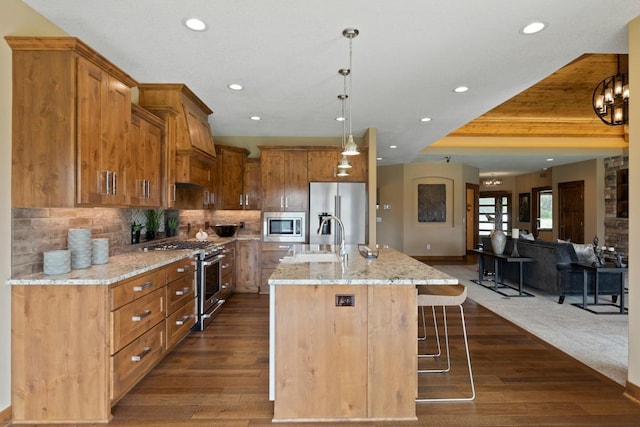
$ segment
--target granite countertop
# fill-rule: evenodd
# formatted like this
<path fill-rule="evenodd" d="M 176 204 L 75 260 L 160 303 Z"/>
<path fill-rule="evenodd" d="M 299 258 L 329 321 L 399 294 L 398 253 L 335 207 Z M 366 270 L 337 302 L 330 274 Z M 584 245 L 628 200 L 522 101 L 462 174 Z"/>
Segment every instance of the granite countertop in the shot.
<path fill-rule="evenodd" d="M 189 257 L 197 254 L 198 250 L 147 251 L 146 251 L 137 250 L 117 255 L 110 256 L 107 264 L 93 265 L 89 268 L 74 270 L 66 274 L 56 275 L 46 275 L 42 273 L 36 273 L 7 280 L 7 285 L 109 285 L 117 282 L 155 269 Z M 219 245 L 224 245 L 239 240 L 261 240 L 261 236 L 257 234 L 237 234 L 231 237 L 222 238 L 213 234 L 206 240 Z M 146 243 L 153 244 L 151 241 Z"/>
<path fill-rule="evenodd" d="M 72 270 L 68 273 L 59 275 L 46 275 L 42 272 L 7 280 L 7 284 L 12 285 L 109 285 L 117 282 L 155 269 L 189 257 L 197 253 L 197 250 L 174 250 L 170 251 L 137 251 L 109 257 L 108 264 L 93 265 L 89 268 Z"/>
<path fill-rule="evenodd" d="M 376 259 L 367 259 L 360 255 L 357 245 L 347 245 L 348 260 L 344 262 L 291 262 L 292 258 L 284 259 L 268 280 L 269 285 L 391 285 L 435 285 L 458 284 L 457 279 L 391 248 L 381 248 Z M 299 253 L 322 252 L 327 249 L 335 252 L 338 248 L 334 246 L 329 247 L 316 245 L 306 245 L 296 244 L 290 251 L 288 256 L 292 257 Z"/>

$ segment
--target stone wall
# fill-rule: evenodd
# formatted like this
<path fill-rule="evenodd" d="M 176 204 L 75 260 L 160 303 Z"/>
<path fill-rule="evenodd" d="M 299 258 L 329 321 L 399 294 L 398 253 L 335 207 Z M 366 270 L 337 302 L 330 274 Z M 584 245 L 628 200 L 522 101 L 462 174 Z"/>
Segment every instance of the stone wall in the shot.
<path fill-rule="evenodd" d="M 13 208 L 12 213 L 12 277 L 18 277 L 43 271 L 43 252 L 53 250 L 67 248 L 67 236 L 69 228 L 91 228 L 92 238 L 109 238 L 109 256 L 137 250 L 149 243 L 144 241 L 144 231 L 142 237 L 143 241 L 136 245 L 131 245 L 131 223 L 144 217 L 144 209 L 88 208 Z M 181 210 L 177 212 L 179 216 L 179 239 L 194 238 L 199 229 L 204 229 L 207 224 L 244 222 L 244 227 L 238 234 L 261 234 L 261 211 L 234 211 Z M 159 238 L 163 237 L 164 224 L 162 224 Z M 213 235 L 213 230 L 207 231 Z"/>
<path fill-rule="evenodd" d="M 628 226 L 629 222 L 628 218 L 622 218 L 617 216 L 617 170 L 628 169 L 629 165 L 628 155 L 612 157 L 604 159 L 605 171 L 605 232 L 604 241 L 601 240 L 600 244 L 615 247 L 618 252 L 628 254 Z"/>

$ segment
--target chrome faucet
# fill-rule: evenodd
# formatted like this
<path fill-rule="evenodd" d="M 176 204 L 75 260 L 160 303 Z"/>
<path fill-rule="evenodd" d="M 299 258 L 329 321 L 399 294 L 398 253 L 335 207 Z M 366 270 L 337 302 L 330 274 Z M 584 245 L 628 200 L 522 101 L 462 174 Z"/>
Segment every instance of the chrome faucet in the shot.
<path fill-rule="evenodd" d="M 347 261 L 347 255 L 345 245 L 345 231 L 343 222 L 337 217 L 332 215 L 328 215 L 323 217 L 322 221 L 321 221 L 316 234 L 321 234 L 321 231 L 324 225 L 327 221 L 333 219 L 339 224 L 341 231 L 340 253 L 339 251 L 340 256 L 343 261 Z"/>

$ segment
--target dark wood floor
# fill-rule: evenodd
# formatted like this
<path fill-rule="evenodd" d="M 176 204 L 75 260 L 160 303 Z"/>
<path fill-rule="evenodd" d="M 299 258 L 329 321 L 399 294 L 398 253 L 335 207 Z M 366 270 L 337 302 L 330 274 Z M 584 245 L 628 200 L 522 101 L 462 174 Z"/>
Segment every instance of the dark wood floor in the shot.
<path fill-rule="evenodd" d="M 622 387 L 473 302 L 464 303 L 477 396 L 474 402 L 438 403 L 424 403 L 417 406 L 417 422 L 329 423 L 323 425 L 374 426 L 617 426 L 640 426 L 640 407 L 622 396 Z M 273 405 L 268 399 L 268 295 L 236 294 L 228 300 L 222 312 L 204 332 L 192 333 L 141 382 L 114 407 L 112 426 L 199 426 L 217 427 L 272 426 Z M 458 320 L 455 311 L 450 312 L 454 365 L 452 374 L 421 374 L 420 394 L 448 392 L 463 393 L 469 388 Z M 287 426 L 309 426 L 309 423 L 286 423 Z"/>

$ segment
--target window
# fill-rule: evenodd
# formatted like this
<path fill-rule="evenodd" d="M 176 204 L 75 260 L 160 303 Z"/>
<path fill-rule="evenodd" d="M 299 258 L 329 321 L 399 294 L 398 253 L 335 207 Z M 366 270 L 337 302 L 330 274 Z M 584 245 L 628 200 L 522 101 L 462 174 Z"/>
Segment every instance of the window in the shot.
<path fill-rule="evenodd" d="M 543 190 L 538 193 L 538 230 L 552 230 L 553 224 L 553 219 L 552 214 L 553 210 L 552 199 L 552 190 Z"/>
<path fill-rule="evenodd" d="M 500 229 L 506 232 L 510 229 L 510 194 L 496 193 L 482 193 L 479 197 L 479 218 L 478 220 L 480 236 L 488 236 L 490 232 L 496 229 Z"/>

